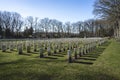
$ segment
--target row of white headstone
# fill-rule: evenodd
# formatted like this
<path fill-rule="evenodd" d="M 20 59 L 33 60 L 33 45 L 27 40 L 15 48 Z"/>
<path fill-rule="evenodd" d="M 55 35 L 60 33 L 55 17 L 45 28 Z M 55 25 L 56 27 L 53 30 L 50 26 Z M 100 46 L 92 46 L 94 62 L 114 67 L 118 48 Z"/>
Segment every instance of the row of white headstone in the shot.
<path fill-rule="evenodd" d="M 92 41 L 94 42 L 87 43 L 80 47 L 74 48 L 73 55 L 74 53 L 74 59 L 77 59 L 79 54 L 79 58 L 80 57 L 91 52 L 92 51 L 97 47 L 101 45 L 107 41 L 107 39 L 99 39 L 101 40 Z M 69 63 L 73 62 L 73 60 L 72 51 L 70 50 L 68 50 L 67 54 L 68 52 L 68 61 Z M 78 54 L 77 52 L 78 50 Z"/>
<path fill-rule="evenodd" d="M 35 52 L 36 51 L 38 50 L 36 49 L 41 47 L 41 46 L 49 50 L 49 45 L 51 47 L 52 46 L 52 48 L 61 48 L 63 45 L 61 45 L 61 42 L 55 41 L 57 42 L 52 42 L 56 40 L 48 40 L 50 41 L 45 40 L 47 41 L 42 42 L 44 41 L 5 41 L 7 42 L 3 41 L 5 42 L 0 42 L 0 50 L 1 48 L 3 52 L 4 52 L 9 49 L 11 50 L 9 51 L 11 51 L 16 48 L 17 50 L 21 50 L 21 46 L 22 48 L 27 50 L 27 52 L 30 52 L 30 48 L 33 47 Z M 65 43 L 64 39 L 63 42 Z M 44 45 L 41 44 L 44 43 Z M 52 44 L 52 43 L 53 43 L 54 44 Z M 53 47 L 53 46 L 54 46 L 55 47 Z"/>
<path fill-rule="evenodd" d="M 81 56 L 85 54 L 90 52 L 95 46 L 99 44 L 100 46 L 103 42 L 104 44 L 105 39 L 99 38 L 101 39 L 95 38 L 97 39 L 86 39 L 71 38 L 67 39 L 59 39 L 55 40 L 57 39 L 47 40 L 33 40 L 27 41 L 29 40 L 23 41 L 8 41 L 0 42 L 0 50 L 1 48 L 2 52 L 5 52 L 8 48 L 11 51 L 13 51 L 15 48 L 18 52 L 18 54 L 23 54 L 23 49 L 26 50 L 27 53 L 30 53 L 31 51 L 31 49 L 32 47 L 34 52 L 38 50 L 39 50 L 40 56 L 41 58 L 44 57 L 44 52 L 47 51 L 49 57 L 49 55 L 52 55 L 52 53 L 51 51 L 53 50 L 53 53 L 56 54 L 58 52 L 64 52 L 68 50 L 68 54 L 70 54 L 67 56 L 71 57 L 71 52 L 73 51 L 75 54 L 75 59 L 77 59 L 77 57 L 78 53 L 80 57 Z"/>

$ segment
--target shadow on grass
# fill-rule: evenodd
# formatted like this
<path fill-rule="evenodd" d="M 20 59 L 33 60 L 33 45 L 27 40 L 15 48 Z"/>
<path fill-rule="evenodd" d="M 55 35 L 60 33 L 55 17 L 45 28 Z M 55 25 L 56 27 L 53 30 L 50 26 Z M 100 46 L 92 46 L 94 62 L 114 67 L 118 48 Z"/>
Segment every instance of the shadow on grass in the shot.
<path fill-rule="evenodd" d="M 85 57 L 92 58 L 96 58 L 96 59 L 101 55 L 87 55 L 83 56 L 80 58 Z"/>
<path fill-rule="evenodd" d="M 59 54 L 58 56 L 58 54 L 54 54 L 53 56 L 60 57 L 64 57 L 64 56 Z"/>
<path fill-rule="evenodd" d="M 23 54 L 18 54 L 21 55 L 31 56 L 31 53 L 21 53 Z"/>
<path fill-rule="evenodd" d="M 14 64 L 21 63 L 25 61 L 24 59 L 18 59 L 20 60 L 10 62 L 6 62 L 0 63 L 1 66 L 12 64 Z"/>
<path fill-rule="evenodd" d="M 21 66 L 19 65 L 23 66 L 21 65 L 27 66 L 35 64 L 44 64 L 45 62 L 45 64 L 50 62 L 51 63 L 56 63 L 67 62 L 67 60 L 60 60 L 57 58 L 53 57 L 49 56 L 51 57 L 47 56 L 49 57 L 45 57 L 41 59 L 42 58 L 37 59 L 35 58 L 34 60 L 30 60 L 24 59 L 24 58 L 13 61 L 3 62 L 0 63 L 0 66 L 3 67 L 9 68 L 10 67 L 5 65 L 18 65 Z"/>
<path fill-rule="evenodd" d="M 74 63 L 78 63 L 83 64 L 92 65 L 93 63 L 94 62 L 89 62 L 77 61 L 72 62 Z"/>
<path fill-rule="evenodd" d="M 19 52 L 15 49 L 14 49 L 11 51 L 17 52 Z"/>
<path fill-rule="evenodd" d="M 58 59 L 58 58 L 46 56 L 43 58 L 52 59 Z"/>
<path fill-rule="evenodd" d="M 36 51 L 34 52 L 29 52 L 33 54 L 38 54 L 40 53 Z"/>
<path fill-rule="evenodd" d="M 105 73 L 101 73 L 101 72 L 98 73 L 98 72 L 92 72 L 90 73 L 89 71 L 88 72 L 89 74 L 79 74 L 78 78 L 81 80 L 120 80 L 119 78 L 115 77 L 116 76 L 110 75 L 106 73 L 106 74 Z M 92 74 L 91 73 L 92 73 Z"/>
<path fill-rule="evenodd" d="M 17 80 L 15 79 L 22 80 L 53 80 L 51 79 L 52 77 L 52 76 L 45 72 L 32 72 L 34 71 L 23 73 L 25 71 L 21 72 L 23 71 L 19 71 L 13 72 L 15 71 L 12 72 L 11 70 L 11 72 L 4 74 L 3 73 L 0 77 L 1 80 Z"/>
<path fill-rule="evenodd" d="M 1 74 L 0 79 L 3 80 L 56 80 L 54 79 L 59 80 L 119 80 L 119 78 L 114 75 L 111 74 L 111 75 L 107 73 L 102 72 L 90 71 L 84 72 L 74 73 L 74 75 L 69 73 L 68 71 L 67 73 L 70 75 L 65 75 L 66 72 L 64 71 L 64 72 L 60 74 L 59 71 L 60 71 L 59 69 L 51 73 L 49 71 L 45 71 L 47 72 L 40 70 L 42 71 L 35 71 L 31 70 L 29 71 L 28 72 L 29 68 L 27 68 L 23 70 L 22 67 L 18 70 L 18 69 L 15 70 L 14 68 L 13 71 L 7 72 L 4 71 L 4 74 Z M 57 71 L 59 72 L 56 72 Z M 62 74 L 64 75 L 61 75 Z"/>
<path fill-rule="evenodd" d="M 4 51 L 6 52 L 2 52 L 5 53 L 13 53 L 10 51 Z"/>
<path fill-rule="evenodd" d="M 96 59 L 97 58 L 93 58 L 85 57 L 81 57 L 77 59 L 84 60 L 88 60 L 95 61 Z"/>
<path fill-rule="evenodd" d="M 58 52 L 55 54 L 62 55 L 66 55 L 67 52 Z"/>

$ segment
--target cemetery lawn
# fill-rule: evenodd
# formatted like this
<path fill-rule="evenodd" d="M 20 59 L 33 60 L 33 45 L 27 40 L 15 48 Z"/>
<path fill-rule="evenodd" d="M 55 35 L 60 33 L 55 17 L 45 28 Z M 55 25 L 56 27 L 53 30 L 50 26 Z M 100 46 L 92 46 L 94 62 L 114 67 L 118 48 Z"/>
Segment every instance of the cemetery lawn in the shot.
<path fill-rule="evenodd" d="M 65 54 L 66 53 L 55 54 L 57 55 L 47 57 L 45 58 L 39 58 L 39 52 L 33 53 L 29 53 L 32 55 L 18 55 L 16 51 L 11 51 L 3 52 L 2 53 L 0 49 L 0 80 L 120 80 L 120 42 L 116 42 L 115 40 L 110 40 L 110 41 L 101 46 L 97 47 L 94 51 L 88 54 L 83 56 L 79 59 L 75 61 L 73 62 L 75 63 L 68 63 L 67 60 L 67 56 L 63 54 Z"/>

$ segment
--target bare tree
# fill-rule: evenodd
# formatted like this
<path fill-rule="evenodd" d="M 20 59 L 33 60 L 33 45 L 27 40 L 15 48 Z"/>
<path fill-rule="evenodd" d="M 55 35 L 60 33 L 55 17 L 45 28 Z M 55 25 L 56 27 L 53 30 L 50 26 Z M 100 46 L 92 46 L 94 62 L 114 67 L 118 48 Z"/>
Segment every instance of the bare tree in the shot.
<path fill-rule="evenodd" d="M 19 37 L 20 34 L 19 34 L 21 30 L 23 23 L 21 15 L 15 12 L 13 13 L 12 14 L 12 22 L 11 27 L 12 33 L 16 32 L 16 37 Z"/>
<path fill-rule="evenodd" d="M 117 36 L 120 37 L 119 32 L 120 34 L 119 30 L 120 32 L 120 0 L 96 0 L 95 5 L 93 6 L 95 6 L 94 10 L 94 14 L 101 18 L 109 20 L 110 23 L 108 24 L 112 23 L 110 24 L 114 24 L 113 28 L 116 33 L 115 29 L 116 30 L 118 30 Z"/>
<path fill-rule="evenodd" d="M 70 38 L 71 30 L 71 23 L 70 22 L 66 22 L 65 25 L 68 38 L 69 36 Z"/>

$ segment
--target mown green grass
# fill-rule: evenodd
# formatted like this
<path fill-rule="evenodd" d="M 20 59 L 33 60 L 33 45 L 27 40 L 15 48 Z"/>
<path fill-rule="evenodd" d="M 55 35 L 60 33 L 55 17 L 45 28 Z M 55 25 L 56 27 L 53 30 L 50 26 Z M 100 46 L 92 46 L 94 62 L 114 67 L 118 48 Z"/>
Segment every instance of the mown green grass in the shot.
<path fill-rule="evenodd" d="M 77 60 L 76 60 L 72 63 L 68 63 L 67 60 L 67 56 L 62 54 L 58 54 L 44 58 L 39 58 L 39 54 L 23 55 L 18 55 L 17 52 L 13 51 L 14 52 L 4 52 L 4 53 L 0 51 L 0 80 L 120 80 L 120 42 L 115 42 L 117 41 L 112 40 L 97 48 L 92 52 L 88 54 L 83 56 Z"/>

